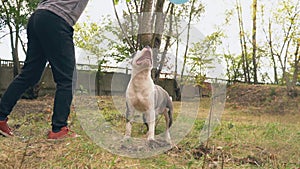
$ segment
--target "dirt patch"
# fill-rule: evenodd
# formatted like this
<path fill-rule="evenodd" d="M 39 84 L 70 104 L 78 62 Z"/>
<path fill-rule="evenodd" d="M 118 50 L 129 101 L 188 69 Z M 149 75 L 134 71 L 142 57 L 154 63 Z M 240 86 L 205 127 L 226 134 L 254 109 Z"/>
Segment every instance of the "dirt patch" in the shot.
<path fill-rule="evenodd" d="M 246 107 L 253 112 L 262 113 L 278 114 L 291 113 L 295 113 L 299 112 L 300 108 L 300 96 L 291 97 L 287 95 L 286 87 L 282 86 L 268 85 L 251 85 L 239 84 L 235 84 L 227 87 L 227 104 L 235 108 Z M 296 93 L 300 93 L 300 89 L 298 87 Z"/>
<path fill-rule="evenodd" d="M 199 130 L 202 127 L 195 127 L 187 137 L 170 150 L 158 156 L 147 159 L 133 159 L 115 155 L 105 150 L 97 145 L 85 134 L 86 130 L 84 130 L 71 112 L 71 120 L 75 121 L 70 127 L 83 137 L 73 140 L 65 140 L 61 142 L 50 142 L 46 141 L 46 134 L 50 128 L 50 120 L 53 103 L 53 97 L 40 97 L 35 100 L 20 100 L 10 117 L 9 124 L 15 131 L 17 137 L 13 138 L 6 138 L 0 137 L 0 168 L 124 168 L 124 166 L 132 166 L 130 168 L 202 168 L 205 156 L 206 168 L 229 168 L 299 168 L 299 144 L 298 140 L 300 139 L 298 117 L 291 114 L 286 114 L 282 116 L 268 116 L 270 115 L 259 116 L 240 113 L 245 110 L 253 113 L 255 109 L 258 112 L 271 112 L 271 108 L 283 109 L 273 104 L 280 105 L 278 100 L 287 98 L 281 95 L 284 90 L 276 87 L 273 89 L 269 86 L 242 86 L 229 86 L 227 96 L 227 104 L 237 107 L 224 113 L 231 119 L 230 122 L 222 121 L 223 125 L 218 128 L 215 132 L 208 147 L 199 144 Z M 100 97 L 94 100 L 101 109 L 107 111 L 104 117 L 113 124 L 123 124 L 124 120 L 122 116 L 114 112 L 111 97 Z M 119 151 L 150 151 L 159 147 L 164 147 L 169 145 L 161 139 L 158 143 L 146 145 L 147 142 L 141 142 L 141 146 L 139 150 L 129 144 L 121 143 L 119 147 L 114 148 Z M 293 107 L 289 107 L 287 103 L 282 101 L 284 112 L 293 112 L 300 113 Z M 207 112 L 209 107 L 209 99 L 205 100 L 201 102 L 206 105 L 201 110 Z M 84 104 L 88 108 L 92 106 L 88 104 L 91 100 L 76 100 Z M 299 105 L 299 96 L 297 99 L 288 104 Z M 227 112 L 234 112 L 239 116 L 233 116 Z M 114 125 L 113 127 L 120 128 L 125 125 Z M 95 136 L 101 138 L 105 133 Z M 137 132 L 142 138 L 143 132 Z M 199 125 L 203 122 L 199 118 Z M 116 123 L 114 122 L 123 120 L 123 122 Z M 285 124 L 281 119 L 285 119 Z"/>
<path fill-rule="evenodd" d="M 276 155 L 270 152 L 263 148 L 259 147 L 255 147 L 245 146 L 246 147 L 250 150 L 251 154 L 240 157 L 237 157 L 231 154 L 229 150 L 235 148 L 234 145 L 225 149 L 223 147 L 219 146 L 206 146 L 202 144 L 199 145 L 199 146 L 191 150 L 192 153 L 194 158 L 199 160 L 204 159 L 207 164 L 207 168 L 212 168 L 216 167 L 218 168 L 222 168 L 230 163 L 236 165 L 236 166 L 243 165 L 247 165 L 245 164 L 255 167 L 263 167 L 265 163 L 270 162 L 276 163 Z"/>

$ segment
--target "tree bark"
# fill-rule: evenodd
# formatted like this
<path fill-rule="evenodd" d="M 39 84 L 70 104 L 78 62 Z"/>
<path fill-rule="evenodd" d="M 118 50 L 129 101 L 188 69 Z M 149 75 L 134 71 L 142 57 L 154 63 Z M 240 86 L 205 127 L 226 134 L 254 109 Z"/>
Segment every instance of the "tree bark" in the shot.
<path fill-rule="evenodd" d="M 141 7 L 142 5 L 141 14 L 141 19 L 139 22 L 138 39 L 139 49 L 141 49 L 145 46 L 151 46 L 152 42 L 153 30 L 153 14 L 153 0 L 144 0 L 146 1 L 142 1 Z"/>
<path fill-rule="evenodd" d="M 253 0 L 253 7 L 252 11 L 253 9 L 252 19 L 253 23 L 252 34 L 252 43 L 253 51 L 252 49 L 253 53 L 252 57 L 253 67 L 253 75 L 254 83 L 256 84 L 258 83 L 257 72 L 256 53 L 257 49 L 256 38 L 256 23 L 257 7 L 257 0 Z"/>
<path fill-rule="evenodd" d="M 157 82 L 162 69 L 165 62 L 166 55 L 170 45 L 170 41 L 172 33 L 173 16 L 174 4 L 171 4 L 170 17 L 169 24 L 169 28 L 168 33 L 166 38 L 166 42 L 163 53 L 162 54 L 161 59 L 159 65 L 159 67 L 155 74 L 155 80 L 153 81 Z"/>
<path fill-rule="evenodd" d="M 125 37 L 126 41 L 130 47 L 132 51 L 134 49 L 134 45 L 133 45 L 128 37 L 128 35 L 124 29 L 119 18 L 119 16 L 117 12 L 116 7 L 115 0 L 112 0 L 113 4 L 114 12 L 118 22 L 120 29 L 121 27 L 122 32 Z"/>
<path fill-rule="evenodd" d="M 182 82 L 183 84 L 183 79 L 185 67 L 186 66 L 187 56 L 189 46 L 190 32 L 192 17 L 194 10 L 194 8 L 195 0 L 193 0 L 191 5 L 189 17 L 187 25 L 187 36 L 185 50 L 184 55 L 183 66 L 181 72 L 180 84 L 180 88 L 181 90 L 183 86 Z"/>
<path fill-rule="evenodd" d="M 238 18 L 239 28 L 240 41 L 242 56 L 242 63 L 244 79 L 245 82 L 248 83 L 250 82 L 249 68 L 248 57 L 246 42 L 245 33 L 243 25 L 242 10 L 242 8 L 239 1 L 238 0 L 236 1 L 237 9 Z"/>
<path fill-rule="evenodd" d="M 155 30 L 152 39 L 151 47 L 159 49 L 161 44 L 161 40 L 164 29 L 165 17 L 163 12 L 163 8 L 164 6 L 165 0 L 157 0 L 155 10 L 154 16 L 155 18 Z"/>
<path fill-rule="evenodd" d="M 275 58 L 275 54 L 273 50 L 272 34 L 271 27 L 272 29 L 272 25 L 270 19 L 269 21 L 268 30 L 269 38 L 268 42 L 269 44 L 271 56 L 271 59 L 273 63 L 273 64 L 274 80 L 275 84 L 279 84 L 278 77 L 277 68 L 277 64 Z"/>
<path fill-rule="evenodd" d="M 9 10 L 7 7 L 7 5 L 10 6 L 10 2 L 8 1 L 3 1 L 3 0 L 1 1 L 2 3 L 5 14 L 6 19 L 6 23 L 4 23 L 8 26 L 10 34 L 10 42 L 12 54 L 13 64 L 13 73 L 14 77 L 18 75 L 19 73 L 20 68 L 18 52 L 18 44 L 19 28 L 17 23 L 15 26 L 16 31 L 14 32 L 11 20 L 12 18 L 12 17 L 9 12 Z M 15 32 L 15 36 L 14 38 L 14 34 Z"/>
<path fill-rule="evenodd" d="M 159 63 L 159 59 L 158 56 L 161 44 L 161 40 L 162 36 L 164 30 L 165 16 L 163 12 L 163 8 L 164 6 L 165 0 L 157 0 L 156 3 L 155 9 L 155 13 L 153 14 L 154 26 L 154 31 L 152 37 L 151 43 L 150 47 L 151 46 L 153 50 L 153 67 L 152 76 L 155 83 L 157 83 L 159 77 L 160 71 L 158 67 L 160 67 L 161 61 Z M 163 59 L 162 57 L 161 60 Z"/>
<path fill-rule="evenodd" d="M 294 66 L 293 79 L 292 81 L 293 87 L 296 85 L 298 78 L 300 63 L 299 65 L 300 59 L 299 49 L 300 47 L 300 38 L 297 43 L 296 50 L 294 56 Z"/>

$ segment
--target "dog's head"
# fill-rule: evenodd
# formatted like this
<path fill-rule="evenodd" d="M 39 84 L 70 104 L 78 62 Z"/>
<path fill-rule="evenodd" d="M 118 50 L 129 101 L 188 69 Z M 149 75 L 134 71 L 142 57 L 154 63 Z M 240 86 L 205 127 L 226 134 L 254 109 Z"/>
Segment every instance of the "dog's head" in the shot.
<path fill-rule="evenodd" d="M 153 65 L 153 58 L 152 49 L 149 47 L 144 47 L 141 51 L 137 51 L 133 56 L 132 62 L 130 63 L 132 63 L 132 67 L 136 69 L 152 69 Z"/>

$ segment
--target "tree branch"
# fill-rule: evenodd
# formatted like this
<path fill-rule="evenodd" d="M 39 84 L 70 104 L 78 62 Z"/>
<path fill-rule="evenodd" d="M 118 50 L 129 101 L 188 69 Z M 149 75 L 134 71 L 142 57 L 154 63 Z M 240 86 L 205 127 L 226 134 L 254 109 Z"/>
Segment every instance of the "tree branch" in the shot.
<path fill-rule="evenodd" d="M 114 12 L 117 19 L 119 25 L 121 29 L 123 34 L 125 37 L 126 41 L 130 47 L 132 49 L 136 49 L 134 47 L 130 41 L 127 34 L 124 29 L 120 21 L 119 16 L 116 9 L 116 5 L 114 0 L 112 0 L 113 4 Z"/>

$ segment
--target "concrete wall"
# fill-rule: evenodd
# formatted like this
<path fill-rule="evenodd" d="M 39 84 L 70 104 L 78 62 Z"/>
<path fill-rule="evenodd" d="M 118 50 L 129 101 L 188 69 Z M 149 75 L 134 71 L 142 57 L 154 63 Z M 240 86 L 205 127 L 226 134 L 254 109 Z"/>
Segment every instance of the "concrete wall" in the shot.
<path fill-rule="evenodd" d="M 98 87 L 99 95 L 125 95 L 125 92 L 130 79 L 130 75 L 122 73 L 107 72 L 103 72 L 99 77 L 99 83 Z"/>
<path fill-rule="evenodd" d="M 96 82 L 96 72 L 91 71 L 79 70 L 77 76 L 78 82 L 77 80 L 76 91 L 80 93 L 83 89 L 85 93 L 86 92 L 91 93 L 96 93 Z M 49 94 L 53 95 L 55 92 L 56 85 L 54 81 L 51 69 L 52 68 L 46 67 L 40 81 L 40 90 L 39 94 L 42 95 Z M 1 65 L 3 66 L 0 66 L 0 94 L 1 96 L 6 89 L 7 89 L 8 85 L 12 82 L 13 78 L 13 71 L 12 67 L 5 66 Z"/>
<path fill-rule="evenodd" d="M 13 69 L 9 67 L 1 66 L 0 67 L 0 93 L 2 93 L 8 86 L 13 79 Z"/>
<path fill-rule="evenodd" d="M 94 71 L 81 70 L 77 72 L 77 78 L 76 91 L 77 95 L 79 93 L 83 93 L 91 95 L 95 95 L 97 94 L 96 79 L 97 73 L 98 72 Z"/>
<path fill-rule="evenodd" d="M 98 95 L 125 95 L 126 90 L 130 79 L 130 75 L 128 74 L 120 73 L 106 72 L 102 74 L 99 79 L 98 92 L 99 92 Z M 158 83 L 157 84 L 164 88 L 175 101 L 176 94 L 175 93 L 176 81 L 173 79 L 159 79 Z"/>
<path fill-rule="evenodd" d="M 97 71 L 79 70 L 77 73 L 77 78 L 76 93 L 82 93 L 92 95 L 125 95 L 126 88 L 130 79 L 130 75 L 123 73 L 104 72 L 97 76 Z M 39 95 L 51 94 L 51 95 L 55 93 L 55 84 L 52 75 L 51 68 L 47 67 L 45 70 L 40 82 L 40 90 Z M 0 68 L 0 96 L 6 89 L 10 83 L 13 79 L 13 71 L 12 67 L 3 65 Z M 207 90 L 208 89 L 192 86 L 185 86 L 183 90 L 182 97 L 196 97 L 203 95 L 209 95 L 211 89 Z M 176 95 L 176 88 L 177 84 L 174 79 L 159 79 L 158 84 L 164 88 L 175 101 Z"/>

